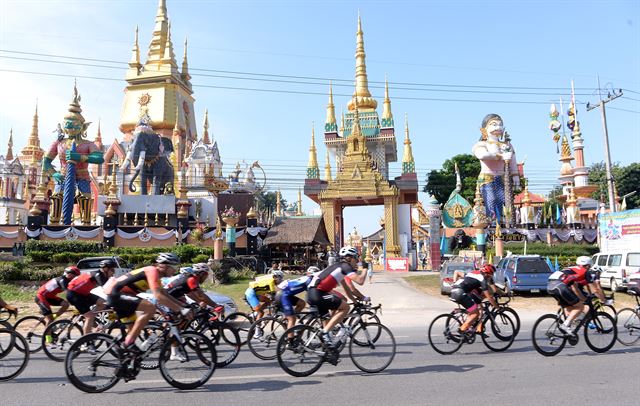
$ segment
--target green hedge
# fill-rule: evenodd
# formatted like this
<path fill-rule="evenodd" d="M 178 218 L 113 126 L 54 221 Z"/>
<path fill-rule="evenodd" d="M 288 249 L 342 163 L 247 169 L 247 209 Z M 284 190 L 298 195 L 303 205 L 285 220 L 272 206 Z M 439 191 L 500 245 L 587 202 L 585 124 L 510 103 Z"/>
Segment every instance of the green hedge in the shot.
<path fill-rule="evenodd" d="M 20 262 L 8 262 L 4 263 L 0 263 L 0 282 L 21 281 L 19 280 L 34 281 L 45 281 L 57 276 L 63 275 L 64 267 L 41 266 L 43 267 L 34 266 Z"/>
<path fill-rule="evenodd" d="M 600 251 L 596 245 L 580 244 L 570 244 L 559 243 L 550 246 L 545 243 L 537 242 L 533 243 L 527 243 L 527 255 L 539 255 L 543 257 L 548 257 L 554 265 L 556 257 L 560 268 L 575 265 L 575 261 L 578 256 L 591 256 Z M 504 243 L 504 250 L 505 256 L 508 250 L 516 255 L 523 254 L 524 243 Z M 495 257 L 495 247 L 491 247 L 490 251 Z"/>
<path fill-rule="evenodd" d="M 32 251 L 39 252 L 47 252 L 51 254 L 69 252 L 78 252 L 101 253 L 105 252 L 106 248 L 102 242 L 69 241 L 44 241 L 31 239 L 26 242 L 25 251 L 28 256 Z"/>

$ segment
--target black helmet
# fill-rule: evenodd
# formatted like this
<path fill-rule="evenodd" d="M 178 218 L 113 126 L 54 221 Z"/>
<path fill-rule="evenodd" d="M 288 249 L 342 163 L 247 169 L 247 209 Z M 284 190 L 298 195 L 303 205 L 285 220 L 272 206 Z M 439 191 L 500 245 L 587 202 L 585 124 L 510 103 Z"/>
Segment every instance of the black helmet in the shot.
<path fill-rule="evenodd" d="M 99 267 L 102 268 L 106 267 L 111 268 L 115 268 L 118 266 L 115 260 L 111 259 L 104 259 L 106 260 L 102 260 L 99 264 Z"/>

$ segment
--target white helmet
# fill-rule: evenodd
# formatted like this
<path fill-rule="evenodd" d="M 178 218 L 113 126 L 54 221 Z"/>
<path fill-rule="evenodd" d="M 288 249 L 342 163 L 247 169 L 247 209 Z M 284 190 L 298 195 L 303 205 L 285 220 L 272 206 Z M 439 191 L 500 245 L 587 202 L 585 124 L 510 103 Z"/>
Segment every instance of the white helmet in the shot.
<path fill-rule="evenodd" d="M 340 249 L 339 253 L 339 257 L 343 257 L 350 256 L 354 258 L 356 258 L 359 256 L 358 252 L 354 247 L 346 246 Z"/>
<path fill-rule="evenodd" d="M 318 272 L 320 272 L 320 269 L 316 266 L 310 266 L 306 271 L 306 275 L 312 275 Z"/>
<path fill-rule="evenodd" d="M 270 272 L 274 277 L 278 277 L 282 279 L 284 278 L 284 272 L 280 270 L 274 270 Z"/>
<path fill-rule="evenodd" d="M 576 264 L 581 266 L 585 266 L 587 265 L 591 266 L 593 264 L 591 258 L 587 256 L 581 256 L 576 259 Z"/>

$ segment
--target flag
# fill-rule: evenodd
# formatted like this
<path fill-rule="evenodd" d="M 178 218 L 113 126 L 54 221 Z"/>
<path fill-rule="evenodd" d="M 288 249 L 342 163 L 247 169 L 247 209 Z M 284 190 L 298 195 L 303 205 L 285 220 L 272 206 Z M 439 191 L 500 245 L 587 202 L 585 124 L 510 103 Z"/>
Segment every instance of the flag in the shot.
<path fill-rule="evenodd" d="M 441 254 L 445 254 L 447 252 L 446 243 L 446 238 L 444 234 L 443 234 L 441 238 L 440 247 Z"/>
<path fill-rule="evenodd" d="M 627 209 L 626 195 L 623 199 L 623 200 L 620 206 L 620 211 L 626 211 Z"/>
<path fill-rule="evenodd" d="M 489 255 L 489 257 L 487 262 L 490 264 L 494 263 L 493 262 L 493 254 L 490 250 Z"/>
<path fill-rule="evenodd" d="M 548 265 L 550 269 L 554 269 L 554 267 L 550 260 L 551 259 L 547 256 L 545 260 Z"/>
<path fill-rule="evenodd" d="M 556 205 L 556 224 L 560 225 L 562 223 L 562 219 L 561 215 L 560 206 L 558 205 Z"/>
<path fill-rule="evenodd" d="M 558 259 L 557 255 L 556 255 L 554 263 L 554 268 L 556 271 L 559 270 Z"/>

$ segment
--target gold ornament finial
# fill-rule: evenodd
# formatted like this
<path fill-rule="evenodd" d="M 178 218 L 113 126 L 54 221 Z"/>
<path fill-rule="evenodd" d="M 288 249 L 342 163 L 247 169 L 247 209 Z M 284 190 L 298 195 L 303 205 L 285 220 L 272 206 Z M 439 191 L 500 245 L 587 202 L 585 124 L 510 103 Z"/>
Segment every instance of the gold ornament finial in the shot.
<path fill-rule="evenodd" d="M 336 126 L 335 107 L 333 99 L 332 87 L 332 83 L 330 81 L 329 101 L 327 105 L 327 111 L 325 123 L 325 131 L 329 131 L 335 129 Z"/>
<path fill-rule="evenodd" d="M 326 152 L 326 156 L 325 173 L 325 180 L 327 181 L 331 181 L 332 179 L 331 167 L 330 160 L 329 150 L 327 148 Z"/>
<path fill-rule="evenodd" d="M 319 179 L 319 168 L 317 160 L 317 153 L 315 145 L 315 133 L 314 124 L 312 121 L 311 144 L 309 151 L 309 157 L 307 169 L 307 179 Z"/>
<path fill-rule="evenodd" d="M 368 88 L 368 81 L 366 69 L 365 55 L 363 35 L 361 20 L 360 15 L 358 15 L 357 45 L 356 48 L 356 88 L 352 98 L 348 105 L 348 110 L 353 111 L 356 107 L 356 103 L 360 108 L 371 109 L 375 109 L 377 106 L 377 101 L 373 98 L 372 98 Z"/>
<path fill-rule="evenodd" d="M 402 174 L 411 173 L 415 173 L 415 163 L 414 158 L 412 152 L 411 142 L 409 136 L 409 130 L 407 113 L 405 113 L 405 135 L 403 156 L 402 167 L 403 165 Z"/>
<path fill-rule="evenodd" d="M 8 143 L 8 149 L 5 158 L 8 161 L 14 160 L 12 148 L 13 146 L 13 130 L 11 127 L 10 131 Z"/>
<path fill-rule="evenodd" d="M 187 37 L 185 37 L 184 46 L 184 50 L 182 66 L 182 76 L 184 80 L 188 81 L 192 78 L 191 77 L 188 71 L 188 61 L 187 56 L 188 42 Z"/>
<path fill-rule="evenodd" d="M 298 194 L 298 202 L 297 207 L 296 216 L 303 216 L 302 207 L 302 203 L 301 190 L 299 187 Z"/>
<path fill-rule="evenodd" d="M 209 131 L 209 128 L 208 109 L 205 109 L 204 119 L 203 128 L 203 133 L 202 142 L 204 145 L 208 145 L 212 143 L 210 139 L 208 129 Z"/>
<path fill-rule="evenodd" d="M 391 104 L 389 96 L 388 82 L 386 74 L 385 75 L 385 89 L 383 106 L 383 110 L 382 119 L 385 120 L 389 120 L 393 119 L 393 115 L 391 109 Z M 392 123 L 387 123 L 390 124 Z"/>

